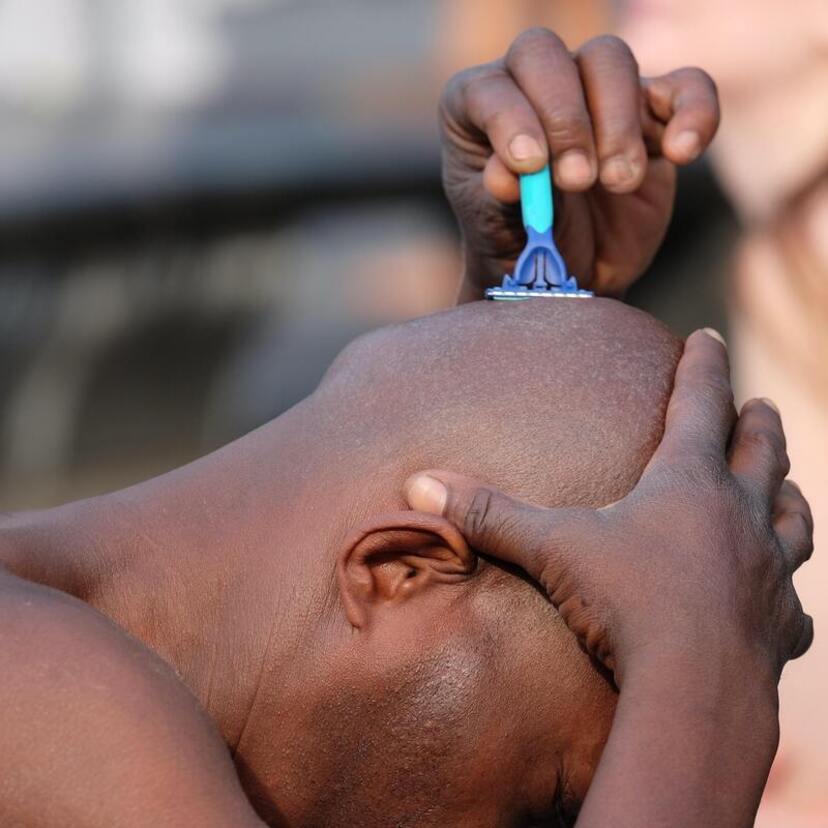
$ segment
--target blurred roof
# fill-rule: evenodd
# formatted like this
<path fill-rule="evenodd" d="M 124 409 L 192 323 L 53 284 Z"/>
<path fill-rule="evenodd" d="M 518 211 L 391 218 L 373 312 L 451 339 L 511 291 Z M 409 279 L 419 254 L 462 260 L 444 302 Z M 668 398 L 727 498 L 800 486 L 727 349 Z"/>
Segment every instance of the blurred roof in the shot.
<path fill-rule="evenodd" d="M 6 0 L 0 11 L 0 223 L 33 221 L 52 216 L 177 197 L 267 190 L 292 191 L 312 181 L 335 187 L 386 179 L 393 167 L 398 176 L 410 164 L 414 175 L 435 166 L 436 142 L 432 112 L 438 81 L 428 73 L 435 2 L 304 0 L 186 0 L 172 5 L 165 0 L 51 0 L 48 7 L 23 0 Z"/>

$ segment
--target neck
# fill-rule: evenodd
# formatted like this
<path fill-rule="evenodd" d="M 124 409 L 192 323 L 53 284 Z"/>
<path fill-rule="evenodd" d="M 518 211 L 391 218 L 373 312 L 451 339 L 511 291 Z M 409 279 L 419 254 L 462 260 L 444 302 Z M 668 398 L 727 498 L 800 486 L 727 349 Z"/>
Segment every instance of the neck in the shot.
<path fill-rule="evenodd" d="M 773 219 L 785 208 L 788 201 L 825 170 L 828 160 L 828 133 L 824 126 L 828 117 L 828 61 L 813 61 L 809 71 L 792 83 L 789 78 L 778 84 L 758 82 L 729 96 L 723 93 L 724 120 L 715 144 L 715 161 L 724 186 L 739 212 L 747 222 L 760 224 Z"/>
<path fill-rule="evenodd" d="M 295 618 L 297 604 L 309 605 L 309 580 L 296 565 L 308 539 L 300 537 L 295 502 L 308 484 L 307 465 L 300 456 L 302 414 L 285 416 L 213 454 L 174 472 L 122 491 L 49 510 L 6 516 L 0 530 L 0 560 L 19 576 L 70 593 L 103 612 L 170 662 L 219 726 L 229 745 L 235 747 L 242 735 L 265 665 L 282 662 L 297 649 L 301 626 L 286 620 Z"/>

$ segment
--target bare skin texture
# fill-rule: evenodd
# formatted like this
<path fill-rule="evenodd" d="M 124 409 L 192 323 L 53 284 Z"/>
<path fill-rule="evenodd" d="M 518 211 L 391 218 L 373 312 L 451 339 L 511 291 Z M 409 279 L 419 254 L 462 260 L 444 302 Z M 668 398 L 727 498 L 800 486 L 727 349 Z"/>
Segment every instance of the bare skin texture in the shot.
<path fill-rule="evenodd" d="M 702 348 L 678 375 L 667 444 L 673 468 L 691 470 L 651 489 L 634 488 L 660 440 L 681 344 L 652 318 L 610 300 L 473 305 L 367 335 L 345 350 L 315 394 L 274 422 L 194 464 L 130 489 L 55 510 L 7 517 L 0 538 L 6 567 L 2 636 L 0 807 L 24 825 L 48 824 L 56 808 L 85 814 L 74 825 L 155 825 L 168 795 L 143 781 L 182 771 L 178 812 L 216 802 L 212 823 L 189 815 L 169 824 L 256 824 L 216 746 L 222 738 L 231 749 L 246 794 L 268 824 L 298 826 L 552 826 L 586 800 L 581 824 L 748 824 L 775 747 L 775 681 L 784 659 L 808 645 L 789 585 L 790 572 L 806 555 L 808 536 L 803 500 L 792 489 L 783 503 L 776 495 L 785 472 L 778 419 L 761 404 L 761 423 L 744 415 L 745 452 L 732 453 L 729 470 L 745 463 L 745 477 L 728 489 L 698 471 L 724 461 L 732 420 L 723 354 Z M 575 621 L 542 560 L 561 546 L 533 512 L 496 523 L 463 521 L 463 499 L 453 498 L 451 512 L 406 502 L 406 479 L 425 468 L 447 468 L 518 497 L 580 517 L 621 499 L 604 531 L 591 524 L 561 566 L 572 575 L 570 598 L 600 606 L 599 623 Z M 142 795 L 114 819 L 75 799 L 77 767 L 94 761 L 121 771 Z M 155 684 L 137 684 L 155 658 L 125 637 L 106 658 L 98 652 L 124 633 L 80 601 L 98 610 L 171 664 L 221 734 L 199 718 L 192 699 L 160 665 Z M 669 555 L 660 567 L 601 569 L 600 559 L 646 561 L 658 555 L 659 530 L 676 524 Z M 721 821 L 697 820 L 715 773 L 722 795 L 738 799 Z M 120 802 L 108 777 L 92 775 L 86 789 L 111 809 Z M 665 626 L 671 599 L 680 594 L 683 618 L 698 636 Z M 642 647 L 654 629 L 675 631 L 680 647 Z M 78 748 L 73 762 L 37 775 L 68 741 Z M 87 703 L 91 692 L 108 684 L 117 688 L 99 713 Z M 762 597 L 754 612 L 734 599 L 742 590 Z M 23 684 L 41 700 L 19 715 Z M 760 610 L 780 600 L 772 630 Z M 698 508 L 706 504 L 704 536 L 696 539 Z M 96 720 L 116 744 L 90 736 Z M 509 526 L 524 544 L 497 541 Z M 63 617 L 65 602 L 84 620 Z"/>

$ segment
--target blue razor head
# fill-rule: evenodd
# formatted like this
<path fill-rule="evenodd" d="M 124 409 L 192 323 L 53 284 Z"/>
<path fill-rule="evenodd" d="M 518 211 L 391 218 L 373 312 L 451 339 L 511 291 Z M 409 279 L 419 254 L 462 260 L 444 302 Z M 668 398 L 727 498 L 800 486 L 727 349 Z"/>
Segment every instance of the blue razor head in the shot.
<path fill-rule="evenodd" d="M 553 241 L 551 228 L 542 233 L 529 226 L 527 230 L 527 243 L 516 263 L 514 274 L 510 279 L 509 287 L 558 288 L 566 288 L 573 280 L 568 275 L 566 266 Z M 503 286 L 507 287 L 505 280 Z"/>
<path fill-rule="evenodd" d="M 588 298 L 593 296 L 593 292 L 579 289 L 576 278 L 567 274 L 566 267 L 553 241 L 551 230 L 541 233 L 531 227 L 527 227 L 528 242 L 516 264 L 514 276 L 505 275 L 501 287 L 488 289 L 485 294 L 487 299 L 500 300 L 515 300 L 548 297 Z"/>
<path fill-rule="evenodd" d="M 485 293 L 487 299 L 512 301 L 532 298 L 562 297 L 567 298 L 590 298 L 593 292 L 579 289 L 575 277 L 569 276 L 564 262 L 555 244 L 553 236 L 554 206 L 551 174 L 548 165 L 541 170 L 520 176 L 521 201 L 522 213 L 527 235 L 527 243 L 516 263 L 514 274 L 504 276 L 501 287 L 488 289 Z"/>

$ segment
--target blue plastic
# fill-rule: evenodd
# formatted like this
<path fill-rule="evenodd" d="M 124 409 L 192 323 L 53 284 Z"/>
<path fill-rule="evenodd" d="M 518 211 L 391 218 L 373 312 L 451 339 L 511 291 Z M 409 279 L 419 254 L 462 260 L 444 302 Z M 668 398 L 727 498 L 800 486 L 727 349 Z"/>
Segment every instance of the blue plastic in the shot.
<path fill-rule="evenodd" d="M 520 176 L 522 215 L 528 238 L 526 246 L 518 259 L 513 276 L 505 275 L 500 288 L 491 288 L 486 291 L 486 297 L 492 299 L 510 300 L 527 298 L 557 296 L 580 298 L 591 297 L 593 292 L 579 289 L 575 277 L 568 275 L 566 266 L 555 244 L 552 233 L 554 218 L 552 187 L 550 170 L 547 165 L 540 172 Z"/>
<path fill-rule="evenodd" d="M 524 226 L 528 229 L 532 228 L 538 233 L 544 234 L 552 228 L 554 219 L 553 204 L 550 173 L 548 166 L 535 173 L 520 176 L 521 205 Z"/>

